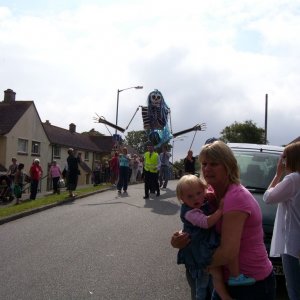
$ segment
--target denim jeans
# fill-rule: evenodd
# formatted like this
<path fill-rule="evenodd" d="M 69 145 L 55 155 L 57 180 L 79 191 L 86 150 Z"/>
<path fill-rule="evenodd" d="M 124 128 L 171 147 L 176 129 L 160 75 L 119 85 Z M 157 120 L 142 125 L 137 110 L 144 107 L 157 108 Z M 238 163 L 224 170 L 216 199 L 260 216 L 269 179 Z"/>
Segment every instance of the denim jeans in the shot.
<path fill-rule="evenodd" d="M 169 167 L 164 165 L 162 165 L 160 169 L 159 179 L 160 183 L 160 186 L 164 185 L 162 186 L 165 188 L 166 188 L 168 183 L 169 175 Z"/>
<path fill-rule="evenodd" d="M 287 254 L 282 254 L 282 260 L 284 272 L 285 273 L 286 283 L 288 295 L 290 300 L 299 300 L 300 298 L 300 280 L 299 282 L 300 274 L 300 261 L 298 258 L 291 256 Z"/>
<path fill-rule="evenodd" d="M 263 280 L 258 281 L 254 284 L 249 286 L 227 286 L 228 291 L 232 298 L 242 300 L 275 300 L 276 298 L 276 281 L 274 273 L 273 274 L 273 270 L 270 275 L 266 278 Z M 214 289 L 213 294 L 211 299 L 214 300 L 221 300 L 221 299 L 218 295 Z"/>
<path fill-rule="evenodd" d="M 125 167 L 121 166 L 119 169 L 119 179 L 117 184 L 117 188 L 120 192 L 121 191 L 123 187 L 124 192 L 125 191 L 127 191 L 128 183 L 129 167 Z"/>
<path fill-rule="evenodd" d="M 194 300 L 207 300 L 211 299 L 211 293 L 213 289 L 212 280 L 210 275 L 208 274 L 202 277 L 203 278 L 193 279 L 187 268 L 186 271 L 186 277 L 189 285 L 191 289 L 191 299 Z"/>

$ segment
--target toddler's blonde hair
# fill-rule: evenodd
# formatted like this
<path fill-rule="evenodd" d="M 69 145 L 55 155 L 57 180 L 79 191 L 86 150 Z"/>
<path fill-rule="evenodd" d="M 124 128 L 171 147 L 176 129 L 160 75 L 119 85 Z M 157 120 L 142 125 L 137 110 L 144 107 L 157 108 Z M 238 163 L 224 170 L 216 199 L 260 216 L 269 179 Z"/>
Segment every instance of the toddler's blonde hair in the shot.
<path fill-rule="evenodd" d="M 182 202 L 183 190 L 184 187 L 188 185 L 198 185 L 205 190 L 207 189 L 207 185 L 203 180 L 198 177 L 194 175 L 185 175 L 181 177 L 177 184 L 176 191 L 176 195 L 179 201 Z"/>

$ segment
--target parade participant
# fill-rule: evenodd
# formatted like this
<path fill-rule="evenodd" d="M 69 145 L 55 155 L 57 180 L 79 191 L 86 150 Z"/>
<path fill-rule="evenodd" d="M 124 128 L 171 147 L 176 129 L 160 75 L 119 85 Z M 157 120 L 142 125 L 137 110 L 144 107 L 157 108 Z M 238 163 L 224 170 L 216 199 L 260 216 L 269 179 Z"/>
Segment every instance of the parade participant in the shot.
<path fill-rule="evenodd" d="M 160 162 L 160 166 L 159 177 L 160 187 L 166 188 L 168 183 L 169 177 L 170 168 L 170 164 L 169 160 L 171 156 L 171 155 L 168 151 L 167 147 L 165 145 L 162 150 L 162 153 L 160 153 L 159 158 Z"/>
<path fill-rule="evenodd" d="M 131 183 L 135 183 L 137 182 L 137 178 L 138 172 L 139 162 L 140 162 L 138 157 L 137 154 L 134 154 L 131 160 L 130 159 L 130 163 L 132 171 L 131 175 L 130 180 Z"/>
<path fill-rule="evenodd" d="M 143 177 L 144 166 L 143 157 L 139 157 L 138 160 L 139 160 L 138 169 L 137 177 L 137 181 L 142 181 L 144 176 Z"/>
<path fill-rule="evenodd" d="M 145 194 L 144 199 L 148 199 L 149 197 L 149 192 L 154 193 L 156 192 L 156 197 L 160 196 L 160 191 L 158 179 L 158 178 L 159 156 L 157 152 L 154 151 L 154 147 L 152 143 L 149 143 L 147 147 L 148 152 L 145 152 L 144 157 L 144 182 L 145 182 L 144 186 Z"/>
<path fill-rule="evenodd" d="M 119 179 L 117 185 L 117 189 L 119 194 L 121 194 L 122 188 L 125 195 L 127 192 L 129 176 L 129 160 L 128 151 L 126 147 L 123 147 L 122 149 L 122 153 L 120 153 L 119 158 Z"/>

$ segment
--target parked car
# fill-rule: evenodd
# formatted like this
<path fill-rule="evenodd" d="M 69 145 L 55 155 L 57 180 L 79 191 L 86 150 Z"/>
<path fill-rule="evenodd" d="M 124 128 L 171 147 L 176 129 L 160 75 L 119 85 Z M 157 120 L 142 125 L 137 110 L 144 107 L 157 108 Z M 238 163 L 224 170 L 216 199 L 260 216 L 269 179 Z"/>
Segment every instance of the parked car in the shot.
<path fill-rule="evenodd" d="M 254 144 L 234 143 L 228 143 L 228 146 L 232 149 L 239 165 L 241 182 L 253 195 L 256 199 L 261 207 L 263 218 L 264 241 L 268 252 L 269 253 L 273 230 L 274 223 L 277 207 L 276 205 L 268 205 L 264 203 L 262 199 L 264 193 L 268 187 L 274 176 L 276 171 L 278 159 L 283 152 L 284 148 L 279 146 Z M 280 276 L 284 275 L 282 266 L 281 257 L 270 257 L 274 268 L 275 274 Z"/>

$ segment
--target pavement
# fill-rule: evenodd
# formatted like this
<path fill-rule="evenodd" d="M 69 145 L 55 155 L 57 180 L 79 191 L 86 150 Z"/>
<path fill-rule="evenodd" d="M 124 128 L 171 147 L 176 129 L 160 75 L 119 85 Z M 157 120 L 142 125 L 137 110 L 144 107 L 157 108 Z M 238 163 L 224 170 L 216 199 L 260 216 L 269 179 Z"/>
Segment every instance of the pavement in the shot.
<path fill-rule="evenodd" d="M 42 211 L 52 208 L 56 206 L 62 205 L 66 203 L 75 201 L 75 200 L 84 198 L 89 196 L 92 195 L 104 192 L 108 190 L 114 189 L 116 188 L 108 184 L 107 186 L 103 185 L 104 187 L 103 189 L 91 192 L 73 197 L 68 197 L 64 199 L 61 201 L 35 208 L 24 211 L 7 217 L 1 218 L 0 219 L 0 225 L 4 224 L 11 221 Z M 37 199 L 40 198 L 51 195 L 54 193 L 51 191 L 46 191 L 37 194 Z M 10 206 L 15 205 L 15 200 L 14 200 L 9 203 L 5 206 Z M 77 189 L 79 190 L 82 188 L 90 186 L 88 185 L 84 185 L 82 186 L 78 186 Z M 62 190 L 63 192 L 67 189 L 63 188 Z M 26 195 L 28 194 L 23 194 Z"/>

